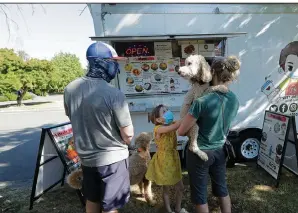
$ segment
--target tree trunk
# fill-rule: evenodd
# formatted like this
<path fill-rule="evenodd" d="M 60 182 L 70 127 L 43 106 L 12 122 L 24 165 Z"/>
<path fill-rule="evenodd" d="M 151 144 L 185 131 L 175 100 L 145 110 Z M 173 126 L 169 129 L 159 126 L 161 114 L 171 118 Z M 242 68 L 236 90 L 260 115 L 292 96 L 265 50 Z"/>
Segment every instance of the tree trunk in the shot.
<path fill-rule="evenodd" d="M 29 88 L 24 88 L 22 94 L 17 98 L 18 106 L 21 106 L 22 105 L 22 101 L 28 89 Z"/>

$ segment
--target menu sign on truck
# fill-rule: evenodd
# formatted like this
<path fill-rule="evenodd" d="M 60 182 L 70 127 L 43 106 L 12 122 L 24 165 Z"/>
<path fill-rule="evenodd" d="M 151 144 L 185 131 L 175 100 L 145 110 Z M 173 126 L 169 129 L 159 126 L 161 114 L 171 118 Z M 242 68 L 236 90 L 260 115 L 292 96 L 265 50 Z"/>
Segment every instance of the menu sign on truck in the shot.
<path fill-rule="evenodd" d="M 180 93 L 188 89 L 188 85 L 187 81 L 182 78 L 176 73 L 179 68 L 180 62 L 180 58 L 172 58 L 150 57 L 144 57 L 142 58 L 130 58 L 126 63 L 122 63 L 120 69 L 121 69 L 120 76 L 120 87 L 122 91 L 126 94 L 147 93 Z"/>
<path fill-rule="evenodd" d="M 159 56 L 167 58 L 171 58 L 173 57 L 172 54 L 172 43 L 170 42 L 154 42 L 154 48 L 155 56 L 156 56 L 160 57 Z"/>

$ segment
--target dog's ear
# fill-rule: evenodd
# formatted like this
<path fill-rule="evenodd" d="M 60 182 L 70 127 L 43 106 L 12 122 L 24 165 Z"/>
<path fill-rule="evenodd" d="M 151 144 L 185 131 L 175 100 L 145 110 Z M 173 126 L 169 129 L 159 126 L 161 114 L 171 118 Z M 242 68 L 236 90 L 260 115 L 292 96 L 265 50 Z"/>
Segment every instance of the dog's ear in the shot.
<path fill-rule="evenodd" d="M 199 79 L 206 83 L 210 82 L 212 79 L 211 69 L 208 63 L 203 56 L 199 56 L 200 65 L 201 71 L 201 79 Z"/>

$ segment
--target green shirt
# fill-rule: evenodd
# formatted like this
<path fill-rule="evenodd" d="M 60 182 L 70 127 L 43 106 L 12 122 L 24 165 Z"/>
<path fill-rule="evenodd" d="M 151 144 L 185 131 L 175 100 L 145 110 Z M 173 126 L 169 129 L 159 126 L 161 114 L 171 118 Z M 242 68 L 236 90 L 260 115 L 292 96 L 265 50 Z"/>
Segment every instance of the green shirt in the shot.
<path fill-rule="evenodd" d="M 212 150 L 217 149 L 222 147 L 225 141 L 225 136 L 227 133 L 232 121 L 236 117 L 239 106 L 239 103 L 237 97 L 233 92 L 229 91 L 228 93 L 224 93 L 216 92 L 209 93 L 195 100 L 190 108 L 189 113 L 190 114 L 197 119 L 197 124 L 199 127 L 198 137 L 197 139 L 199 148 L 203 150 Z M 222 108 L 224 111 L 224 115 L 225 127 L 224 125 L 222 113 Z M 223 109 L 222 107 L 222 101 L 223 102 Z"/>

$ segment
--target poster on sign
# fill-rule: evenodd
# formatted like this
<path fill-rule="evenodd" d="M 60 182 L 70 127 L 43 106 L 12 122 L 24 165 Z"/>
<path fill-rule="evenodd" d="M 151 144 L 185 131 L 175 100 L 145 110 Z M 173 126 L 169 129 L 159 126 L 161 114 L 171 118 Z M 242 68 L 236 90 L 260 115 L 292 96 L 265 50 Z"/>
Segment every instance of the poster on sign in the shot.
<path fill-rule="evenodd" d="M 277 114 L 270 112 L 265 112 L 265 116 L 263 126 L 262 136 L 260 146 L 257 164 L 262 167 L 269 173 L 269 174 L 277 180 L 278 178 L 284 151 L 286 137 L 288 132 L 289 117 L 282 115 Z"/>
<path fill-rule="evenodd" d="M 50 129 L 50 132 L 57 146 L 62 154 L 63 157 L 69 170 L 70 171 L 77 170 L 75 169 L 80 168 L 80 160 L 76 151 L 75 152 L 74 143 L 74 139 L 71 124 L 67 124 L 69 125 L 66 125 Z"/>
<path fill-rule="evenodd" d="M 35 171 L 31 193 L 30 202 L 30 211 L 33 207 L 33 203 L 40 197 L 45 193 L 59 184 L 63 185 L 66 175 L 75 170 L 80 168 L 80 160 L 77 153 L 74 149 L 73 140 L 73 135 L 72 128 L 70 123 L 65 123 L 55 126 L 46 128 L 42 128 L 39 147 L 36 164 Z M 76 191 L 83 206 L 85 203 L 83 196 L 80 190 L 76 190 Z"/>
<path fill-rule="evenodd" d="M 199 44 L 195 43 L 192 43 L 188 44 L 181 44 L 181 54 L 183 59 L 184 57 L 184 59 L 188 57 L 189 55 L 194 54 L 199 54 Z"/>
<path fill-rule="evenodd" d="M 298 140 L 297 129 L 296 124 L 295 117 L 291 117 L 291 120 L 289 128 L 288 141 L 286 148 L 284 161 L 283 166 L 291 172 L 296 175 L 298 175 L 298 154 L 297 156 L 298 150 Z"/>
<path fill-rule="evenodd" d="M 213 44 L 199 44 L 199 49 L 198 53 L 203 56 L 206 57 L 214 57 L 215 55 L 215 45 Z"/>

